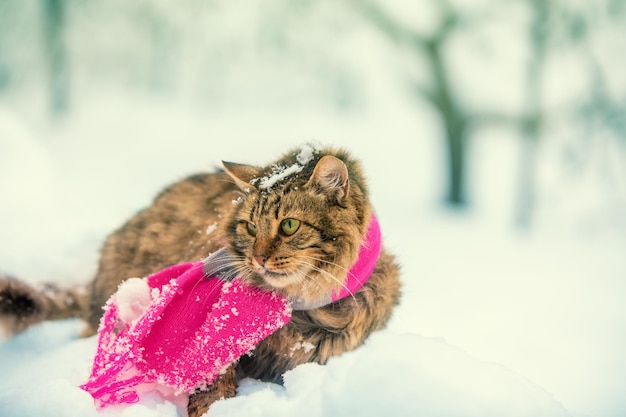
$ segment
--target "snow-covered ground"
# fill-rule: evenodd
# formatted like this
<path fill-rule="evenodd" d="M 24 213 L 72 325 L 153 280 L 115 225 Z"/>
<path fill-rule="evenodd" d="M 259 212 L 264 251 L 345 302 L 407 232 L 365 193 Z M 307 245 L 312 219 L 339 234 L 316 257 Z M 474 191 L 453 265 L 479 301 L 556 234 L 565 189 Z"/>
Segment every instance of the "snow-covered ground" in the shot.
<path fill-rule="evenodd" d="M 332 360 L 327 366 L 304 365 L 286 374 L 284 387 L 246 380 L 235 398 L 215 404 L 210 416 L 482 416 L 568 416 L 617 417 L 626 415 L 626 308 L 623 301 L 626 290 L 626 238 L 618 233 L 579 234 L 561 217 L 544 213 L 534 231 L 518 232 L 511 225 L 516 152 L 514 139 L 473 149 L 478 158 L 470 173 L 475 205 L 460 213 L 437 206 L 442 188 L 441 153 L 438 133 L 432 120 L 419 117 L 412 107 L 352 119 L 320 114 L 282 118 L 232 114 L 210 117 L 183 107 L 112 95 L 79 108 L 66 120 L 53 124 L 34 121 L 0 104 L 0 268 L 32 281 L 87 282 L 94 273 L 98 247 L 105 235 L 146 204 L 165 185 L 192 172 L 214 168 L 222 160 L 263 164 L 290 148 L 312 139 L 348 148 L 363 161 L 387 247 L 397 254 L 403 267 L 404 298 L 389 327 L 372 337 L 364 347 Z M 95 338 L 79 339 L 80 322 L 69 321 L 41 324 L 12 339 L 0 341 L 0 416 L 98 416 L 90 396 L 76 387 L 87 379 L 96 344 Z M 184 408 L 161 398 L 149 398 L 124 409 L 105 410 L 102 414 L 130 417 L 178 416 Z"/>

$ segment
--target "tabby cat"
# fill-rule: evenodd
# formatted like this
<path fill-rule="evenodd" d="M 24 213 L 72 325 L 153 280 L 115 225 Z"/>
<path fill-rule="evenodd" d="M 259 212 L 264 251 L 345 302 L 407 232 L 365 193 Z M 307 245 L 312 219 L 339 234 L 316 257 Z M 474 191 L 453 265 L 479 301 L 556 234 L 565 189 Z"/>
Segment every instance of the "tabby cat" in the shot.
<path fill-rule="evenodd" d="M 88 322 L 87 336 L 96 332 L 105 302 L 125 278 L 145 276 L 176 263 L 199 260 L 222 247 L 227 247 L 230 266 L 247 282 L 260 288 L 279 291 L 307 306 L 294 312 L 290 323 L 258 344 L 253 353 L 234 364 L 206 390 L 194 393 L 189 397 L 188 410 L 190 416 L 201 416 L 215 400 L 235 396 L 238 381 L 245 377 L 280 382 L 283 373 L 305 362 L 325 363 L 329 358 L 360 346 L 370 333 L 385 326 L 400 298 L 399 269 L 392 255 L 383 249 L 369 280 L 351 296 L 326 304 L 320 302 L 343 285 L 349 268 L 355 263 L 372 215 L 372 209 L 360 163 L 343 150 L 306 145 L 290 152 L 265 168 L 224 162 L 224 171 L 194 175 L 172 185 L 157 196 L 152 205 L 137 214 L 107 238 L 103 245 L 97 275 L 89 287 L 62 289 L 55 286 L 36 288 L 12 277 L 0 277 L 0 317 L 15 333 L 39 321 L 78 316 Z"/>

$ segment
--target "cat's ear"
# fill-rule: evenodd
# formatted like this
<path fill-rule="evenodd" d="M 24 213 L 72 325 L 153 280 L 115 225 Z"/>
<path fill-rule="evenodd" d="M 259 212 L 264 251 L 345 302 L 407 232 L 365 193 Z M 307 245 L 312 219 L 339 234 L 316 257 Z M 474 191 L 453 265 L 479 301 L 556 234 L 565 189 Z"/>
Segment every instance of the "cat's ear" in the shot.
<path fill-rule="evenodd" d="M 306 186 L 316 187 L 328 196 L 330 200 L 343 205 L 349 193 L 349 179 L 347 167 L 341 160 L 331 155 L 326 155 L 318 161 Z"/>
<path fill-rule="evenodd" d="M 260 170 L 259 168 L 253 166 L 222 161 L 223 166 L 226 173 L 230 176 L 233 181 L 242 191 L 247 192 L 255 188 L 250 181 L 258 177 Z"/>

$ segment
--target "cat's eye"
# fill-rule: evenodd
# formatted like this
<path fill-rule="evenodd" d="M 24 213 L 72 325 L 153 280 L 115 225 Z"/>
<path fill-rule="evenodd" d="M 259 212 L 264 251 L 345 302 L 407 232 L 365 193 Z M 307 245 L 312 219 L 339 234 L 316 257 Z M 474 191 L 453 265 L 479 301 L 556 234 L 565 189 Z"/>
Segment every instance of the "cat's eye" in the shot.
<path fill-rule="evenodd" d="M 249 222 L 247 224 L 247 229 L 248 233 L 252 236 L 256 236 L 257 232 L 257 226 Z"/>
<path fill-rule="evenodd" d="M 299 229 L 300 225 L 300 221 L 295 219 L 289 218 L 285 219 L 281 222 L 281 229 L 284 234 L 288 236 L 292 235 Z"/>

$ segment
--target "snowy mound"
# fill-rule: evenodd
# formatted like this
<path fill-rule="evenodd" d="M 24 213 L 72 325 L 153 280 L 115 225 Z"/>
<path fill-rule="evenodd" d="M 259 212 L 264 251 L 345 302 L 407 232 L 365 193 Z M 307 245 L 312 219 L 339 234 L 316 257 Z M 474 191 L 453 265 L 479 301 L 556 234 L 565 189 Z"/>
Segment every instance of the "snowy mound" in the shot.
<path fill-rule="evenodd" d="M 524 378 L 501 366 L 476 360 L 466 353 L 443 342 L 411 334 L 399 334 L 384 330 L 376 334 L 361 348 L 333 359 L 325 366 L 306 364 L 286 373 L 284 386 L 249 380 L 243 381 L 236 398 L 215 403 L 210 416 L 270 416 L 274 417 L 311 416 L 436 416 L 515 417 L 569 416 L 568 412 L 547 393 Z M 176 417 L 184 414 L 184 405 L 156 395 L 124 408 L 112 408 L 99 415 L 91 397 L 77 386 L 87 377 L 97 339 L 75 339 L 80 326 L 73 321 L 40 325 L 15 338 L 0 345 L 0 366 L 3 376 L 0 386 L 0 415 L 6 417 L 41 416 L 78 416 L 121 415 L 125 417 Z"/>

